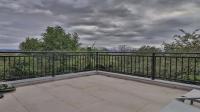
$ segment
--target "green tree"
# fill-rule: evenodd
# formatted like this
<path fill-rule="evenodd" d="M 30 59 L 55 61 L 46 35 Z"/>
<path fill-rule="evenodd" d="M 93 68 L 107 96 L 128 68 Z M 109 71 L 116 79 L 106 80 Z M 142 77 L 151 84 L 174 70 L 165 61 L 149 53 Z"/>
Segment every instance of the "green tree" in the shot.
<path fill-rule="evenodd" d="M 25 38 L 27 39 L 19 45 L 21 46 L 19 46 L 21 50 L 26 51 L 31 51 L 42 50 L 42 42 L 36 38 L 32 38 L 28 37 L 29 38 Z"/>
<path fill-rule="evenodd" d="M 71 46 L 71 50 L 76 50 L 80 47 L 81 43 L 79 43 L 79 37 L 78 33 L 73 33 L 72 36 L 70 36 L 71 45 L 70 43 Z"/>
<path fill-rule="evenodd" d="M 63 51 L 69 51 L 74 50 L 72 51 L 79 49 L 80 45 L 79 41 L 79 37 L 77 33 L 69 34 L 71 33 L 65 33 L 65 31 L 62 27 L 58 26 L 54 26 L 56 27 L 47 27 L 46 31 L 40 36 L 42 36 L 41 40 L 40 40 L 33 38 L 28 38 L 23 42 L 20 45 L 20 49 L 24 51 L 42 50 L 45 51 L 56 51 L 54 50 Z M 39 46 L 41 47 L 38 47 Z"/>
<path fill-rule="evenodd" d="M 198 29 L 194 31 L 191 33 L 189 33 L 185 31 L 182 29 L 179 30 L 184 34 L 182 35 L 175 35 L 174 38 L 175 38 L 173 42 L 169 43 L 163 43 L 164 49 L 167 52 L 199 52 L 200 46 L 200 34 L 197 33 L 200 29 Z"/>
<path fill-rule="evenodd" d="M 51 50 L 77 50 L 79 48 L 80 44 L 78 41 L 79 41 L 79 37 L 77 33 L 72 34 L 68 33 L 65 33 L 64 29 L 62 27 L 58 26 L 54 27 L 47 27 L 46 32 L 42 34 L 43 38 L 42 38 L 44 42 L 44 50 L 50 51 Z"/>

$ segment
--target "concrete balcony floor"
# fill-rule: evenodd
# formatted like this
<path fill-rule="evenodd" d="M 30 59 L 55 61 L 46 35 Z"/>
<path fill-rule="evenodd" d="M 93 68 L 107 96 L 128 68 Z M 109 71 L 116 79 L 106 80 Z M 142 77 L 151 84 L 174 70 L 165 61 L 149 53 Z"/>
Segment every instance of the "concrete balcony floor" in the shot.
<path fill-rule="evenodd" d="M 70 79 L 55 81 L 50 82 L 46 83 L 31 85 L 22 87 L 18 87 L 16 91 L 12 93 L 5 94 L 3 99 L 0 99 L 0 112 L 159 112 L 161 108 L 165 106 L 175 98 L 182 95 L 188 91 L 186 91 L 153 85 L 132 81 L 114 78 L 98 75 L 92 75 L 94 76 L 81 77 Z"/>

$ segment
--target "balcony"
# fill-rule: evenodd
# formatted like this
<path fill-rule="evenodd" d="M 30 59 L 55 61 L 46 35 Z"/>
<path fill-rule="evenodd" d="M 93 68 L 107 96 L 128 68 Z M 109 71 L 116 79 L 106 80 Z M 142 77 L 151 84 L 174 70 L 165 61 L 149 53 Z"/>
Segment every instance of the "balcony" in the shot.
<path fill-rule="evenodd" d="M 54 81 L 46 83 L 31 85 L 17 88 L 16 92 L 7 94 L 4 97 L 0 102 L 0 110 L 3 110 L 3 112 L 103 112 L 157 112 L 175 98 L 186 93 L 186 91 L 147 84 L 134 81 L 129 81 L 121 79 L 113 78 L 104 76 L 100 75 L 95 75 L 83 77 L 79 77 L 71 79 L 67 79 L 58 81 Z"/>
<path fill-rule="evenodd" d="M 14 84 L 18 87 L 16 91 L 5 95 L 4 99 L 0 99 L 0 109 L 4 112 L 69 112 L 126 112 L 158 112 L 170 102 L 174 99 L 186 93 L 193 88 L 200 89 L 199 85 L 200 83 L 200 72 L 199 74 L 200 59 L 199 54 L 191 53 L 136 53 L 128 52 L 124 53 L 116 52 L 8 52 L 2 52 L 0 58 L 0 71 L 1 81 Z"/>

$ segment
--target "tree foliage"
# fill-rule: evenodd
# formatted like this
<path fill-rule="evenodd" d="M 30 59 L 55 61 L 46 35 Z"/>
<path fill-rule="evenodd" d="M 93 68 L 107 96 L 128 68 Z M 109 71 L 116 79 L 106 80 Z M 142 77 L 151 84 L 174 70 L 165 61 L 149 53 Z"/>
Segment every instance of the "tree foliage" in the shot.
<path fill-rule="evenodd" d="M 32 38 L 28 37 L 29 38 L 26 38 L 24 42 L 21 43 L 19 47 L 20 47 L 21 50 L 26 51 L 32 51 L 41 50 L 42 48 L 42 42 L 36 38 Z"/>
<path fill-rule="evenodd" d="M 157 48 L 153 46 L 143 45 L 145 46 L 141 46 L 137 51 L 138 52 L 161 52 L 161 49 L 159 48 Z"/>
<path fill-rule="evenodd" d="M 171 43 L 163 43 L 164 49 L 167 52 L 199 52 L 200 46 L 200 34 L 197 33 L 200 29 L 198 29 L 194 31 L 191 33 L 189 33 L 185 31 L 182 29 L 179 30 L 184 34 L 182 35 L 175 35 L 174 38 L 175 38 L 173 42 Z"/>
<path fill-rule="evenodd" d="M 42 50 L 45 51 L 53 51 L 57 50 L 61 51 L 68 50 L 68 51 L 73 50 L 73 51 L 78 49 L 80 47 L 79 38 L 78 34 L 76 33 L 70 34 L 72 33 L 65 33 L 65 31 L 62 27 L 58 26 L 54 26 L 56 27 L 47 27 L 46 31 L 40 35 L 43 37 L 39 40 L 34 38 L 28 38 L 23 42 L 20 45 L 20 49 L 24 51 Z"/>

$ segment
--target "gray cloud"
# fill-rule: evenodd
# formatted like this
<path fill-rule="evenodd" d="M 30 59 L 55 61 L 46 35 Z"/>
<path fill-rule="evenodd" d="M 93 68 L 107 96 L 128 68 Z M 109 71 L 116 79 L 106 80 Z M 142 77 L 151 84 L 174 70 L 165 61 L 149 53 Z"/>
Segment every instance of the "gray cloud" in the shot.
<path fill-rule="evenodd" d="M 39 36 L 45 29 L 48 26 L 60 25 L 65 28 L 66 31 L 79 33 L 81 42 L 86 46 L 91 44 L 96 41 L 96 46 L 101 47 L 114 47 L 118 45 L 124 44 L 136 47 L 146 44 L 156 45 L 160 45 L 164 41 L 171 41 L 174 34 L 178 34 L 178 29 L 182 28 L 191 31 L 195 29 L 200 27 L 198 24 L 200 21 L 200 17 L 198 14 L 200 10 L 200 0 L 128 0 L 60 0 L 0 0 L 0 48 L 18 48 L 19 43 L 29 36 Z"/>

